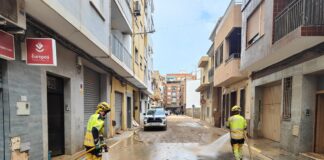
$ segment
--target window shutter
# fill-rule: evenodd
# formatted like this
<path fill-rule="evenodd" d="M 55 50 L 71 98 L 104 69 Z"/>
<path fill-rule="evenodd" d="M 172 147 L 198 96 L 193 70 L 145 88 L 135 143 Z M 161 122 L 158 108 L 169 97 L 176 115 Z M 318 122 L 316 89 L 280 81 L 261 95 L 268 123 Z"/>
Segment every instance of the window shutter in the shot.
<path fill-rule="evenodd" d="M 247 22 L 247 42 L 248 42 L 254 38 L 259 32 L 260 26 L 260 8 L 257 8 L 248 19 Z"/>

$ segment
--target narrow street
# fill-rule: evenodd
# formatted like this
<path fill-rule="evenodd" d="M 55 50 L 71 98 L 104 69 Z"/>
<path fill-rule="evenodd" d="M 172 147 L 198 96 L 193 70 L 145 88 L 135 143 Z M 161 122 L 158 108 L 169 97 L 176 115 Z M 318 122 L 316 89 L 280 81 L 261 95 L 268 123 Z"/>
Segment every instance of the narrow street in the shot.
<path fill-rule="evenodd" d="M 110 159 L 117 160 L 133 159 L 150 160 L 208 160 L 223 159 L 229 160 L 233 159 L 232 156 L 231 149 L 228 138 L 219 138 L 226 133 L 224 130 L 215 128 L 204 124 L 199 120 L 184 116 L 168 116 L 168 127 L 167 131 L 162 131 L 158 129 L 154 129 L 147 131 L 140 130 L 133 136 L 121 142 L 110 150 Z"/>

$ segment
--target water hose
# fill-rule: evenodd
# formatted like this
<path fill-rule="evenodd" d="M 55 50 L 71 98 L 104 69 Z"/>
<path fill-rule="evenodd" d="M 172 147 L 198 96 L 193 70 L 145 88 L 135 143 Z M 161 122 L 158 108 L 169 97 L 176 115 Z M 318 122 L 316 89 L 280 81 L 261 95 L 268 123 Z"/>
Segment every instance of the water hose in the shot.
<path fill-rule="evenodd" d="M 250 159 L 250 160 L 254 160 L 253 159 L 252 153 L 251 146 L 249 139 L 247 135 L 247 132 L 245 132 L 244 136 L 245 134 L 245 138 L 248 148 Z"/>
<path fill-rule="evenodd" d="M 88 153 L 94 150 L 96 147 L 92 147 L 92 148 L 80 154 L 75 158 L 72 159 L 77 160 L 78 160 L 83 157 Z M 102 144 L 101 146 L 100 144 L 100 149 L 102 147 L 106 147 L 106 144 Z"/>

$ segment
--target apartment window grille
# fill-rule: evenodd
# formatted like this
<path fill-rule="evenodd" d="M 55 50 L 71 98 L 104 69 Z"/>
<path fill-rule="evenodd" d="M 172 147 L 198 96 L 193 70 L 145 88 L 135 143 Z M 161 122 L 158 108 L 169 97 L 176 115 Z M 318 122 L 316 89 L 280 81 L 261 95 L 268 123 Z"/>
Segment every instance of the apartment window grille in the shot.
<path fill-rule="evenodd" d="M 264 35 L 264 20 L 265 22 L 264 15 L 264 2 L 262 2 L 248 18 L 247 21 L 247 27 L 246 34 L 247 46 L 249 46 L 256 42 L 256 41 Z"/>
<path fill-rule="evenodd" d="M 283 119 L 289 121 L 291 118 L 291 108 L 292 92 L 292 81 L 293 81 L 292 77 L 287 77 L 289 78 L 285 78 L 283 84 L 284 82 L 283 95 L 284 95 L 283 100 Z"/>

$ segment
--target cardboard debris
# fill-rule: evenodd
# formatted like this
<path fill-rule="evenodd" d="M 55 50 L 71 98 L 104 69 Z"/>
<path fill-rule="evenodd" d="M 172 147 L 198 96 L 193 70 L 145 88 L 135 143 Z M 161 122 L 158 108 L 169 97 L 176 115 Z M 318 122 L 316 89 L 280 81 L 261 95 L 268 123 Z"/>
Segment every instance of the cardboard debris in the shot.
<path fill-rule="evenodd" d="M 133 127 L 139 127 L 140 125 L 134 120 L 132 121 Z"/>

